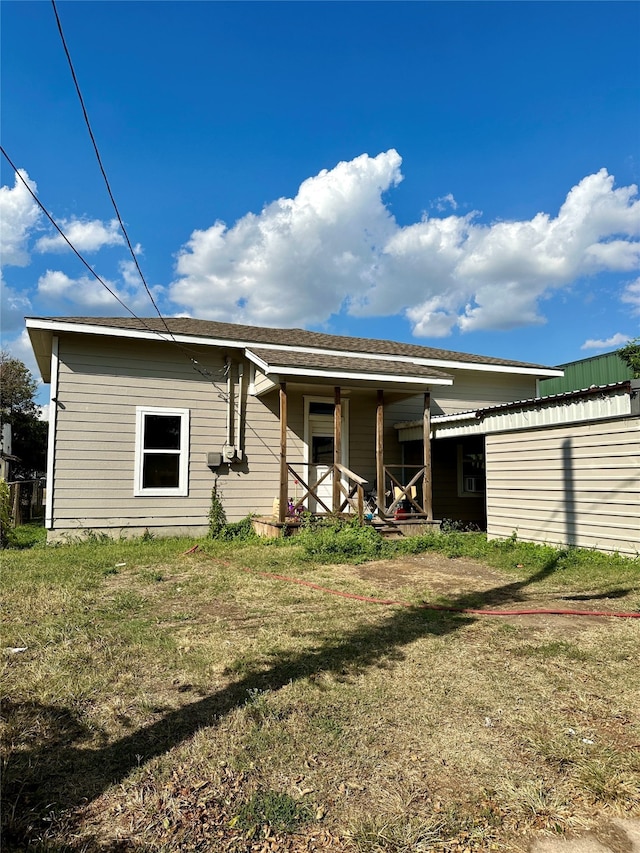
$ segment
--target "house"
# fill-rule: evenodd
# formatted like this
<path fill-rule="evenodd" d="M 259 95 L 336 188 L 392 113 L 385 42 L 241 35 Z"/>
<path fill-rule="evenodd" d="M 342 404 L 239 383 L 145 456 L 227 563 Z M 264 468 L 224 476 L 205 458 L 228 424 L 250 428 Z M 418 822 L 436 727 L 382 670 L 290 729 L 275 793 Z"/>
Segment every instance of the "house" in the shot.
<path fill-rule="evenodd" d="M 214 485 L 230 521 L 254 514 L 285 522 L 290 505 L 316 512 L 375 510 L 377 520 L 405 513 L 427 520 L 443 515 L 485 523 L 483 439 L 474 434 L 441 445 L 430 441 L 432 419 L 535 397 L 539 379 L 561 374 L 557 369 L 492 357 L 471 355 L 405 343 L 331 335 L 295 329 L 271 329 L 184 318 L 161 319 L 60 317 L 27 319 L 26 324 L 42 377 L 51 387 L 46 523 L 50 541 L 84 529 L 118 536 L 144 533 L 205 535 Z M 396 425 L 419 420 L 420 440 L 408 446 Z"/>

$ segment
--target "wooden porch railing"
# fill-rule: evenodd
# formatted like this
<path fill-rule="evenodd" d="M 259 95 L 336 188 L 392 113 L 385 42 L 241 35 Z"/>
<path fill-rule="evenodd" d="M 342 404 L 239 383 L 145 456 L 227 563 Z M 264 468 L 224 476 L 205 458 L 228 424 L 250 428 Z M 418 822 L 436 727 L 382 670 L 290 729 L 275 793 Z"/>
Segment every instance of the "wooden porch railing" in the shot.
<path fill-rule="evenodd" d="M 347 511 L 355 512 L 360 524 L 364 523 L 365 507 L 373 507 L 365 499 L 365 487 L 369 482 L 341 464 L 328 465 L 326 470 L 311 483 L 310 472 L 302 476 L 299 471 L 314 467 L 309 463 L 287 464 L 290 485 L 293 480 L 294 488 L 289 488 L 289 495 L 296 495 L 288 506 L 280 507 L 280 522 L 284 521 L 288 515 L 295 516 L 309 509 L 311 502 L 315 502 L 314 514 L 338 515 Z M 384 465 L 384 496 L 376 501 L 378 518 L 385 520 L 393 519 L 398 510 L 405 509 L 407 504 L 411 518 L 430 518 L 429 508 L 425 504 L 421 486 L 424 482 L 425 465 L 398 465 Z M 320 496 L 320 486 L 332 477 L 338 488 L 333 493 L 338 495 L 338 499 Z M 387 496 L 391 496 L 390 502 L 387 506 Z M 296 494 L 302 488 L 302 496 Z M 408 482 L 402 482 L 409 476 Z"/>
<path fill-rule="evenodd" d="M 392 517 L 405 501 L 409 502 L 411 515 L 414 518 L 429 518 L 429 510 L 424 504 L 424 495 L 421 504 L 417 499 L 418 492 L 417 485 L 424 480 L 426 466 L 422 465 L 384 465 L 385 496 L 386 494 L 386 485 L 389 481 L 391 485 L 390 494 L 395 497 L 387 508 L 385 497 L 378 503 L 379 513 L 387 518 Z M 399 478 L 392 473 L 392 469 L 402 471 L 405 476 L 412 471 L 416 472 L 407 483 L 403 484 Z"/>
<path fill-rule="evenodd" d="M 306 482 L 311 479 L 308 473 L 304 478 L 291 464 L 287 463 L 287 470 L 297 484 L 305 490 L 302 497 L 293 499 L 292 510 L 294 514 L 307 510 L 307 501 L 314 500 L 328 515 L 337 515 L 346 511 L 349 506 L 356 514 L 361 525 L 364 523 L 364 487 L 368 481 L 356 474 L 340 463 L 327 466 L 327 470 L 313 483 Z M 333 485 L 337 484 L 330 507 L 318 493 L 320 485 L 331 476 L 333 477 Z M 289 507 L 280 506 L 280 522 L 284 521 Z M 297 463 L 297 467 L 311 468 L 311 463 Z"/>

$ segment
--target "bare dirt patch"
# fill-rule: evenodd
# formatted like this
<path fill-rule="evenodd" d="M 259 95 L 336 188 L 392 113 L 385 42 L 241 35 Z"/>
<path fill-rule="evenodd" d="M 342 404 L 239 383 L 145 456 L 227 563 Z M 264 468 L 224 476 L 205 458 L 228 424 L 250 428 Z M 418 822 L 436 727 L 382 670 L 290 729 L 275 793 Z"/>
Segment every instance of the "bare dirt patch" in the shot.
<path fill-rule="evenodd" d="M 466 608 L 470 607 L 474 610 L 560 610 L 616 613 L 627 609 L 617 595 L 608 596 L 600 594 L 591 595 L 579 593 L 570 594 L 563 588 L 551 588 L 542 594 L 539 588 L 529 592 L 526 581 L 510 580 L 504 573 L 494 569 L 479 561 L 463 557 L 452 559 L 434 552 L 420 554 L 369 563 L 352 568 L 359 578 L 391 592 L 412 587 L 430 593 L 429 600 L 445 600 L 454 607 Z M 593 623 L 594 616 L 535 614 L 499 617 L 535 629 L 556 629 L 564 634 L 579 631 Z"/>

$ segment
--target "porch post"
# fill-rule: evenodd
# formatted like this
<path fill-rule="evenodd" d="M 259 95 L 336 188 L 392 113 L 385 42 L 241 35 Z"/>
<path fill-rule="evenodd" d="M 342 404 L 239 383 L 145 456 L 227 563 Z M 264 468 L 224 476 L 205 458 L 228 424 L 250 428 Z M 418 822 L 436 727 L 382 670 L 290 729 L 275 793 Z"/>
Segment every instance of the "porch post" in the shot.
<path fill-rule="evenodd" d="M 286 382 L 281 382 L 279 395 L 280 409 L 280 472 L 278 521 L 283 524 L 287 516 L 288 502 L 288 480 L 287 457 L 287 399 Z"/>
<path fill-rule="evenodd" d="M 336 465 L 342 462 L 342 417 L 341 388 L 337 385 L 334 390 L 334 468 L 332 482 L 332 509 L 334 513 L 337 512 L 340 506 L 340 476 Z"/>
<path fill-rule="evenodd" d="M 384 394 L 381 388 L 377 392 L 376 428 L 376 500 L 380 514 L 384 514 L 385 510 L 384 465 Z"/>
<path fill-rule="evenodd" d="M 433 520 L 432 481 L 431 437 L 430 398 L 430 392 L 425 392 L 424 397 L 423 428 L 424 464 L 423 489 L 423 508 L 427 515 L 428 520 Z"/>

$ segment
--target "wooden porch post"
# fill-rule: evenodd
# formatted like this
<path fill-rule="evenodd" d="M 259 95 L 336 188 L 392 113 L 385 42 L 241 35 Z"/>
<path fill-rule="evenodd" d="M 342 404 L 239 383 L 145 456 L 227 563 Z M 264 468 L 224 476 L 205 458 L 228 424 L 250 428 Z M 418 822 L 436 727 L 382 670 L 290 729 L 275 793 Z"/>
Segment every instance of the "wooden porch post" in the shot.
<path fill-rule="evenodd" d="M 334 390 L 334 467 L 332 483 L 332 509 L 334 513 L 338 511 L 341 502 L 340 497 L 340 475 L 336 466 L 342 462 L 342 417 L 341 388 L 337 385 Z"/>
<path fill-rule="evenodd" d="M 432 481 L 431 436 L 430 399 L 430 393 L 426 392 L 424 396 L 423 429 L 424 461 L 423 494 L 423 508 L 427 515 L 428 520 L 433 520 Z"/>
<path fill-rule="evenodd" d="M 376 500 L 380 515 L 385 513 L 384 457 L 384 397 L 383 390 L 379 389 L 377 393 L 376 432 Z"/>
<path fill-rule="evenodd" d="M 283 524 L 287 516 L 288 504 L 288 480 L 287 457 L 287 399 L 286 382 L 281 382 L 279 395 L 280 409 L 280 471 L 279 502 L 278 521 Z"/>

